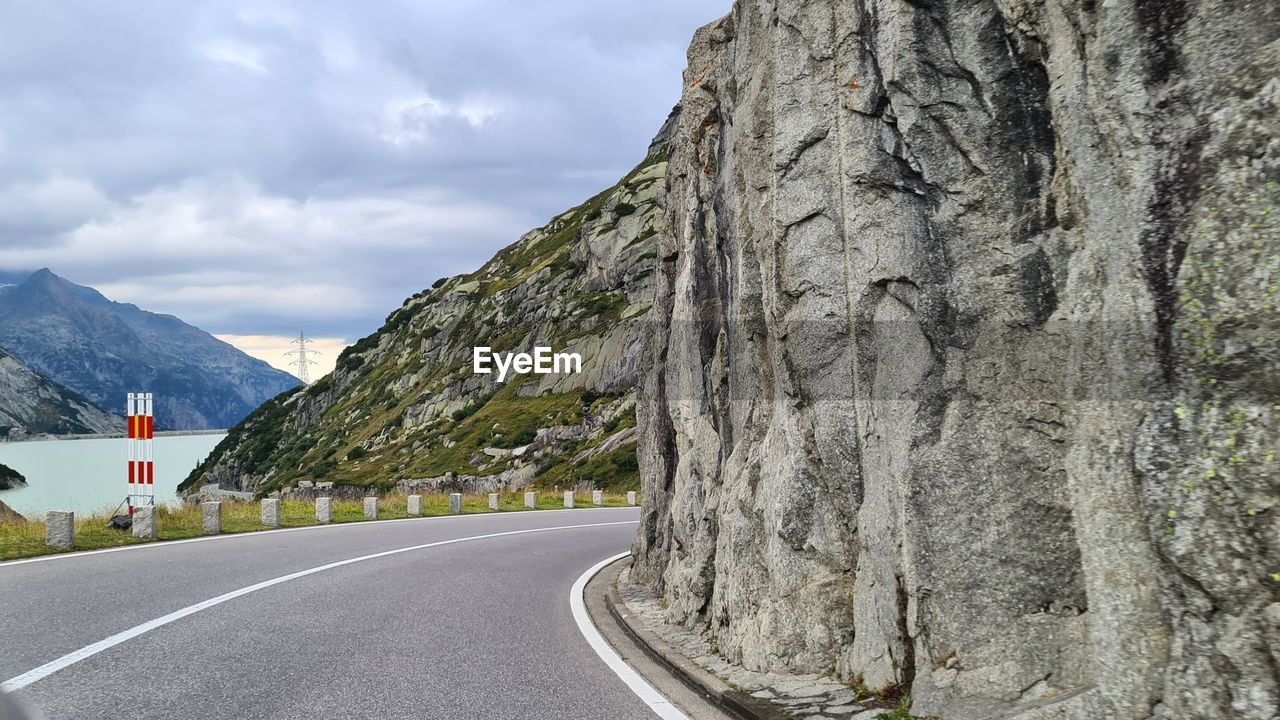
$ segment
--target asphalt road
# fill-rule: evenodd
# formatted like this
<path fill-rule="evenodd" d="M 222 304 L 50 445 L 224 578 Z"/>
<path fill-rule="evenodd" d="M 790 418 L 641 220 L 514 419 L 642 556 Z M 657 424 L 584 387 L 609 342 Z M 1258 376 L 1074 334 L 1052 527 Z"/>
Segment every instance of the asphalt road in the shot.
<path fill-rule="evenodd" d="M 565 528 L 476 539 L 405 551 L 324 569 L 228 599 L 126 640 L 17 689 L 14 695 L 51 718 L 368 718 L 565 719 L 651 720 L 653 713 L 594 653 L 576 626 L 568 604 L 569 587 L 592 564 L 629 548 L 639 511 L 631 508 L 494 514 L 327 526 L 313 529 L 222 537 L 207 541 L 156 544 L 128 551 L 63 556 L 48 561 L 0 564 L 0 681 L 16 678 L 65 655 L 168 614 L 253 585 L 335 562 L 442 541 L 541 528 Z"/>

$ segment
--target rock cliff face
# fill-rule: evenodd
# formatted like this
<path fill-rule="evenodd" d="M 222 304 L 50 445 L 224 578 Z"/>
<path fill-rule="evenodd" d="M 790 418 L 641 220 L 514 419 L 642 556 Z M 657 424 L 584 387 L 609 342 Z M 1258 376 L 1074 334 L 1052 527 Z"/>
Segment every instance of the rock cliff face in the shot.
<path fill-rule="evenodd" d="M 1035 0 L 738 0 L 731 14 L 695 34 L 667 175 L 665 218 L 659 236 L 652 360 L 638 403 L 645 508 L 633 575 L 663 592 L 672 619 L 708 633 L 723 654 L 754 669 L 826 670 L 875 690 L 910 689 L 913 714 L 958 718 L 1276 718 L 1280 678 L 1280 382 L 1280 185 L 1280 5 L 1271 2 Z"/>
<path fill-rule="evenodd" d="M 0 435 L 5 439 L 18 440 L 33 435 L 47 435 L 117 433 L 123 431 L 125 421 L 122 417 L 105 412 L 84 397 L 67 388 L 32 371 L 6 352 L 0 349 Z M 0 490 L 4 487 L 3 471 L 0 471 Z"/>
<path fill-rule="evenodd" d="M 236 427 L 181 487 L 189 491 L 214 482 L 222 488 L 264 493 L 306 486 L 315 481 L 390 489 L 484 491 L 538 485 L 587 485 L 620 489 L 638 487 L 635 453 L 634 391 L 641 368 L 641 322 L 653 295 L 658 200 L 665 172 L 670 119 L 642 162 L 619 183 L 520 238 L 474 273 L 442 280 L 407 300 L 378 331 L 345 350 L 334 373 L 304 391 L 288 392 L 267 403 Z M 514 375 L 499 384 L 495 374 L 473 374 L 472 349 L 478 345 L 506 354 L 542 346 L 581 356 L 581 374 Z"/>
<path fill-rule="evenodd" d="M 4 464 L 0 464 L 0 490 L 12 489 L 26 486 L 27 484 L 24 476 L 20 473 Z M 0 519 L 3 519 L 5 508 L 0 506 Z"/>

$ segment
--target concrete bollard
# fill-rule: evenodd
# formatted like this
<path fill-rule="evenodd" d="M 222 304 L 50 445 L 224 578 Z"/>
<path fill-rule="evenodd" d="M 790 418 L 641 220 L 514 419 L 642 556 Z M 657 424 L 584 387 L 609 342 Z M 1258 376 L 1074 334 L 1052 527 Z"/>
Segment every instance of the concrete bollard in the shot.
<path fill-rule="evenodd" d="M 214 535 L 222 533 L 222 503 L 219 501 L 207 501 L 201 503 L 203 533 L 206 535 Z"/>
<path fill-rule="evenodd" d="M 603 492 L 600 490 L 592 490 L 592 501 L 593 505 L 598 506 L 603 506 Z"/>
<path fill-rule="evenodd" d="M 363 504 L 364 515 L 365 519 L 374 520 L 378 517 L 378 497 L 365 497 Z"/>
<path fill-rule="evenodd" d="M 462 512 L 462 497 L 461 493 L 451 493 L 449 497 L 449 505 L 451 513 L 458 514 Z"/>
<path fill-rule="evenodd" d="M 629 506 L 635 506 L 637 503 L 637 495 L 636 491 L 627 491 L 627 502 Z"/>
<path fill-rule="evenodd" d="M 279 527 L 281 522 L 280 500 L 273 498 L 262 499 L 260 507 L 261 524 L 268 527 Z"/>
<path fill-rule="evenodd" d="M 51 511 L 46 514 L 46 545 L 52 547 L 63 549 L 72 549 L 74 545 L 74 512 Z"/>
<path fill-rule="evenodd" d="M 488 506 L 490 510 L 495 511 L 499 509 L 499 493 L 488 493 Z"/>
<path fill-rule="evenodd" d="M 332 522 L 332 497 L 318 497 L 315 502 L 316 510 L 316 518 L 319 523 L 328 523 Z"/>
<path fill-rule="evenodd" d="M 566 490 L 564 493 L 564 508 L 572 508 L 575 506 L 574 491 L 570 490 Z"/>
<path fill-rule="evenodd" d="M 524 506 L 529 509 L 536 509 L 536 492 L 524 492 Z"/>
<path fill-rule="evenodd" d="M 408 496 L 407 505 L 407 513 L 412 516 L 418 516 L 422 514 L 422 496 L 415 494 Z"/>
<path fill-rule="evenodd" d="M 157 510 L 154 506 L 141 506 L 135 508 L 132 518 L 131 533 L 134 538 L 142 538 L 153 539 L 158 537 Z"/>

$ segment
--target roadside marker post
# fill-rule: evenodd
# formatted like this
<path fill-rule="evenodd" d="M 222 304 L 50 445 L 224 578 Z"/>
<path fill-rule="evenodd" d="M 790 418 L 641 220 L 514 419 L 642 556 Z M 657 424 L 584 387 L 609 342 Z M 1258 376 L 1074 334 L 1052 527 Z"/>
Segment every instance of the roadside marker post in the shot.
<path fill-rule="evenodd" d="M 126 435 L 128 446 L 128 494 L 127 499 L 130 516 L 134 515 L 135 507 L 154 506 L 154 474 L 153 441 L 154 436 L 153 397 L 152 393 L 127 393 L 127 428 Z"/>

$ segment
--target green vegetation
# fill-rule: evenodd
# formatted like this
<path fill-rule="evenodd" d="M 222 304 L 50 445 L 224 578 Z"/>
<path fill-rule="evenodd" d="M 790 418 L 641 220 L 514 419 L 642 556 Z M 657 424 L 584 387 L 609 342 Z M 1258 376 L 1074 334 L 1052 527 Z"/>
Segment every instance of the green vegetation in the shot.
<path fill-rule="evenodd" d="M 630 442 L 610 452 L 600 454 L 571 463 L 562 461 L 544 467 L 536 480 L 542 488 L 554 485 L 567 486 L 587 484 L 599 489 L 613 491 L 640 490 L 640 483 L 635 442 Z"/>
<path fill-rule="evenodd" d="M 638 488 L 634 443 L 575 463 L 567 462 L 636 422 L 632 413 L 608 422 L 603 432 L 584 440 L 557 442 L 518 459 L 501 452 L 534 443 L 541 428 L 578 425 L 600 416 L 621 393 L 578 397 L 578 392 L 521 396 L 520 389 L 532 386 L 521 376 L 500 384 L 478 383 L 465 359 L 469 347 L 483 344 L 505 352 L 536 344 L 564 348 L 581 336 L 608 332 L 629 305 L 625 286 L 586 291 L 581 261 L 574 259 L 592 239 L 617 227 L 617 217 L 635 214 L 651 243 L 653 203 L 618 203 L 619 198 L 637 198 L 637 189 L 662 179 L 653 169 L 663 159 L 655 153 L 616 184 L 522 237 L 473 273 L 438 280 L 389 314 L 380 329 L 341 352 L 334 372 L 303 392 L 275 398 L 240 424 L 181 486 L 191 490 L 213 466 L 242 474 L 247 485 L 265 493 L 311 479 L 388 490 L 400 479 L 443 476 L 446 472 L 471 475 L 496 475 L 524 463 L 553 474 L 533 480 L 542 487 L 583 483 L 603 488 Z M 554 305 L 554 313 L 529 311 Z"/>
<path fill-rule="evenodd" d="M 429 449 L 423 458 L 415 457 L 405 470 L 405 477 L 436 477 L 450 471 L 471 474 L 494 474 L 506 468 L 499 462 L 485 456 L 484 461 L 496 464 L 482 472 L 471 460 L 487 447 L 513 448 L 532 442 L 538 428 L 559 425 L 572 425 L 582 422 L 576 395 L 550 395 L 524 398 L 518 394 L 519 383 L 511 382 L 506 384 L 470 415 L 453 425 L 443 424 L 437 430 L 427 432 L 424 441 Z M 453 444 L 446 448 L 445 437 Z"/>
<path fill-rule="evenodd" d="M 575 262 L 570 259 L 570 254 L 567 250 L 556 255 L 553 259 L 547 266 L 553 274 L 558 274 L 564 270 L 577 271 L 580 266 Z"/>
<path fill-rule="evenodd" d="M 895 708 L 887 712 L 876 715 L 874 720 L 937 720 L 932 717 L 920 717 L 910 714 L 910 700 L 904 697 Z"/>
<path fill-rule="evenodd" d="M 493 393 L 488 393 L 477 398 L 461 408 L 453 412 L 451 417 L 456 422 L 460 422 L 470 417 L 480 410 L 493 396 Z"/>
<path fill-rule="evenodd" d="M 584 293 L 576 296 L 575 301 L 582 317 L 594 317 L 598 316 L 603 320 L 611 321 L 617 319 L 627 304 L 625 295 L 603 293 Z"/>
<path fill-rule="evenodd" d="M 265 462 L 280 443 L 283 433 L 283 425 L 289 411 L 285 401 L 300 391 L 296 388 L 285 391 L 262 405 L 241 422 L 229 431 L 227 435 L 178 487 L 179 493 L 192 487 L 212 459 L 234 450 L 248 466 Z"/>

